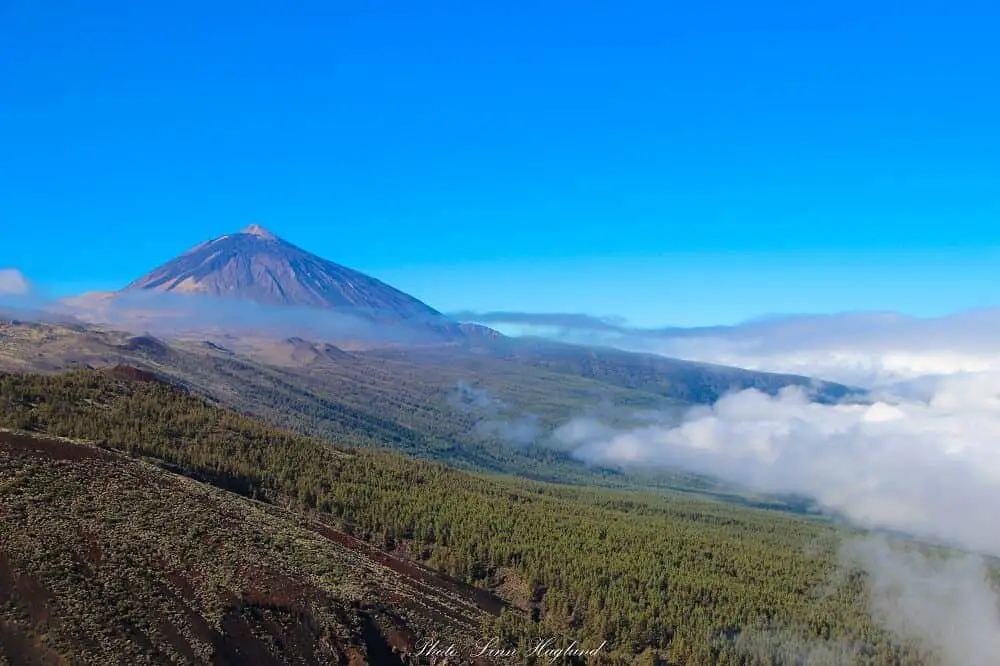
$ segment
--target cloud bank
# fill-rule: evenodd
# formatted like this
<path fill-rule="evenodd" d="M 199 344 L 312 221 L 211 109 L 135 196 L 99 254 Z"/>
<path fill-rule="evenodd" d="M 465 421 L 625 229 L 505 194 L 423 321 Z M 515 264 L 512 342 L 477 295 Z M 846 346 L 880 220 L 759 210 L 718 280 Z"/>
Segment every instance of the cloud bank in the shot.
<path fill-rule="evenodd" d="M 714 476 L 763 492 L 808 495 L 823 506 L 865 527 L 898 530 L 1000 555 L 1000 533 L 992 528 L 993 515 L 982 507 L 1000 506 L 1000 373 L 942 378 L 925 400 L 884 395 L 872 404 L 814 404 L 800 387 L 788 387 L 773 397 L 752 389 L 729 395 L 712 406 L 691 409 L 678 426 L 653 425 L 617 432 L 592 421 L 574 420 L 555 433 L 565 444 L 576 446 L 576 455 L 592 463 L 671 467 Z"/>
<path fill-rule="evenodd" d="M 406 326 L 379 323 L 379 312 L 346 309 L 328 310 L 306 307 L 263 305 L 250 300 L 221 298 L 197 294 L 179 294 L 150 291 L 135 291 L 120 293 L 91 293 L 47 305 L 49 311 L 73 316 L 85 322 L 112 326 L 122 330 L 166 337 L 215 334 L 278 337 L 300 337 L 317 341 L 336 342 L 342 340 L 416 344 L 440 341 L 431 327 L 421 326 L 432 322 L 413 321 Z"/>
<path fill-rule="evenodd" d="M 734 326 L 647 329 L 631 328 L 614 318 L 597 318 L 579 314 L 481 313 L 461 313 L 466 319 L 493 326 L 508 334 L 538 335 L 581 344 L 597 344 L 691 360 L 770 371 L 802 374 L 853 385 L 885 386 L 923 376 L 971 372 L 1000 371 L 1000 309 L 984 309 L 935 318 L 919 318 L 890 313 L 856 313 L 833 315 L 806 315 L 763 318 Z"/>
<path fill-rule="evenodd" d="M 869 591 L 869 609 L 872 617 L 904 644 L 917 648 L 928 663 L 944 666 L 993 666 L 1000 651 L 1000 602 L 983 559 L 972 555 L 944 557 L 939 554 L 929 554 L 904 543 L 891 541 L 882 534 L 846 540 L 838 551 L 843 575 L 863 572 Z M 838 638 L 816 641 L 784 627 L 749 627 L 733 639 L 716 642 L 721 646 L 732 645 L 737 651 L 767 663 L 831 666 L 849 666 L 870 662 L 871 646 Z"/>

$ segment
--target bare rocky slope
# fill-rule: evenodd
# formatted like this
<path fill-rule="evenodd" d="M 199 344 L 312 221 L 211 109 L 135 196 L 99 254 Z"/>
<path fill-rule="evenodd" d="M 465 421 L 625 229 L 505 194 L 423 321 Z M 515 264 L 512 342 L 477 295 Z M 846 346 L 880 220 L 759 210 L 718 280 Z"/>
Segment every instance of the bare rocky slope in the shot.
<path fill-rule="evenodd" d="M 403 561 L 318 520 L 224 491 L 107 450 L 63 439 L 0 430 L 0 534 L 0 662 L 15 664 L 187 664 L 246 665 L 297 664 L 394 665 L 434 663 L 420 648 L 435 636 L 459 646 L 460 652 L 450 663 L 472 663 L 484 618 L 501 610 L 503 603 L 484 590 L 471 588 L 414 563 Z"/>

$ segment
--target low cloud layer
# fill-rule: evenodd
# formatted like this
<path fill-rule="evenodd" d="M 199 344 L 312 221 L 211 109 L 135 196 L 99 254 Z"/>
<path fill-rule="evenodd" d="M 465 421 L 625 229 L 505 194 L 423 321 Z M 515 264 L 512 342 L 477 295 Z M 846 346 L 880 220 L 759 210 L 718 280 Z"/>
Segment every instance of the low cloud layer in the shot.
<path fill-rule="evenodd" d="M 92 293 L 48 305 L 50 311 L 74 316 L 82 321 L 109 325 L 124 330 L 166 337 L 198 334 L 257 335 L 272 337 L 299 337 L 318 341 L 361 340 L 384 343 L 425 343 L 437 339 L 432 329 L 420 325 L 427 322 L 412 321 L 412 326 L 388 325 L 377 322 L 379 313 L 366 311 L 324 310 L 314 308 L 264 305 L 248 300 L 230 299 L 194 294 L 177 294 L 152 291 L 136 291 L 121 293 Z"/>
<path fill-rule="evenodd" d="M 770 371 L 803 374 L 860 386 L 884 386 L 922 376 L 971 372 L 1000 371 L 1000 308 L 965 312 L 939 318 L 918 318 L 889 313 L 862 313 L 831 315 L 807 315 L 764 318 L 735 326 L 647 329 L 632 328 L 613 318 L 597 318 L 579 314 L 461 313 L 466 319 L 497 327 L 504 333 L 536 335 L 585 344 L 598 344 L 692 360 Z"/>
<path fill-rule="evenodd" d="M 824 405 L 811 402 L 803 390 L 791 386 L 773 397 L 752 389 L 727 396 L 712 406 L 691 409 L 679 426 L 653 425 L 617 432 L 593 421 L 578 420 L 561 427 L 556 434 L 567 444 L 576 445 L 576 455 L 593 463 L 672 467 L 714 476 L 763 492 L 803 494 L 860 525 L 905 531 L 1000 555 L 1000 533 L 993 529 L 993 516 L 982 507 L 1000 506 L 1000 458 L 996 454 L 996 443 L 1000 437 L 1000 373 L 941 378 L 925 398 L 885 395 L 871 405 Z"/>
<path fill-rule="evenodd" d="M 457 320 L 474 322 L 489 325 L 493 324 L 522 325 L 530 327 L 547 327 L 566 330 L 585 330 L 622 332 L 630 330 L 625 319 L 617 317 L 610 317 L 602 318 L 580 313 L 530 313 L 502 311 L 479 313 L 469 311 L 452 312 L 451 317 Z"/>

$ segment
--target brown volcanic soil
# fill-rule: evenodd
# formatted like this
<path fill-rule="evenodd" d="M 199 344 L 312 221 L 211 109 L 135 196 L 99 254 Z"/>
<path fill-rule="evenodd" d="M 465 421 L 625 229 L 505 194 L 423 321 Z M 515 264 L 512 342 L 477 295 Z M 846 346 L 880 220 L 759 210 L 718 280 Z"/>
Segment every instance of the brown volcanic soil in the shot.
<path fill-rule="evenodd" d="M 507 605 L 501 598 L 487 590 L 474 587 L 444 576 L 417 563 L 397 558 L 384 551 L 378 549 L 366 542 L 322 524 L 315 527 L 319 533 L 350 549 L 358 551 L 377 562 L 404 576 L 422 588 L 435 591 L 446 591 L 448 595 L 464 599 L 493 616 L 499 616 Z"/>
<path fill-rule="evenodd" d="M 168 382 L 151 372 L 137 368 L 133 366 L 123 364 L 119 364 L 105 370 L 113 378 L 130 381 L 134 381 L 157 382 L 167 384 Z"/>
<path fill-rule="evenodd" d="M 114 453 L 94 447 L 79 445 L 68 440 L 49 437 L 40 437 L 27 434 L 4 431 L 0 431 L 0 451 L 15 452 L 22 457 L 64 461 L 101 460 L 111 461 L 119 458 Z"/>
<path fill-rule="evenodd" d="M 0 431 L 0 650 L 9 664 L 387 664 L 433 663 L 413 653 L 420 640 L 436 638 L 468 649 L 480 640 L 480 621 L 503 608 L 498 598 L 392 556 L 339 531 L 275 507 L 239 497 L 111 452 L 68 441 Z"/>

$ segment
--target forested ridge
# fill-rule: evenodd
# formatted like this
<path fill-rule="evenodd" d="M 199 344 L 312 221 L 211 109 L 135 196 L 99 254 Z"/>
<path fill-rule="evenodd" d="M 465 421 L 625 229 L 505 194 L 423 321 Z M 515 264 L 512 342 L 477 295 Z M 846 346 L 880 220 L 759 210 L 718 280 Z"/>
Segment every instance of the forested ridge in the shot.
<path fill-rule="evenodd" d="M 837 537 L 833 528 L 804 518 L 676 495 L 589 489 L 473 474 L 379 450 L 340 449 L 327 442 L 272 428 L 261 422 L 214 406 L 160 382 L 123 380 L 99 371 L 79 371 L 57 376 L 0 374 L 0 426 L 75 438 L 157 460 L 245 495 L 274 498 L 278 493 L 344 524 L 346 528 L 389 549 L 400 549 L 442 571 L 477 585 L 491 587 L 523 610 L 504 614 L 489 630 L 511 640 L 550 635 L 573 637 L 590 646 L 604 642 L 628 664 L 637 654 L 646 663 L 697 664 L 783 664 L 766 644 L 777 632 L 809 646 L 824 641 L 838 656 L 834 663 L 921 664 L 915 648 L 894 643 L 867 615 L 863 578 L 854 577 L 832 590 L 828 584 L 837 567 L 833 552 Z"/>

